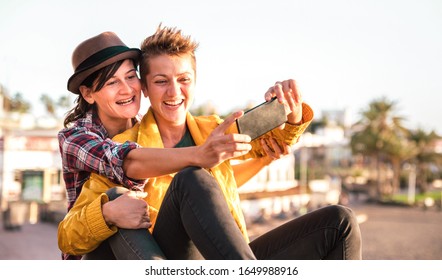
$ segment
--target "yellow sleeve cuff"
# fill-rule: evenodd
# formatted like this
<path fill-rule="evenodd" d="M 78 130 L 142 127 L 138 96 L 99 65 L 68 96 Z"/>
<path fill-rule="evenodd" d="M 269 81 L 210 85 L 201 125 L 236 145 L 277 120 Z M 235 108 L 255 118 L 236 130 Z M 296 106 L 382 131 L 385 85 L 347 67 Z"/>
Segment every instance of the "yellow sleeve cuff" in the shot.
<path fill-rule="evenodd" d="M 89 230 L 94 239 L 101 241 L 105 240 L 117 232 L 117 227 L 113 226 L 109 228 L 104 219 L 102 212 L 102 204 L 108 202 L 108 198 L 106 194 L 102 193 L 99 197 L 90 203 L 85 212 L 85 215 Z"/>
<path fill-rule="evenodd" d="M 314 115 L 312 108 L 307 104 L 303 102 L 303 115 L 301 124 L 293 124 L 285 123 L 284 127 L 282 130 L 278 128 L 274 129 L 268 133 L 258 138 L 251 142 L 252 148 L 251 152 L 244 158 L 257 157 L 261 157 L 265 155 L 265 153 L 261 145 L 260 140 L 263 137 L 272 137 L 278 141 L 281 141 L 291 146 L 297 143 L 300 137 L 304 132 L 310 124 L 313 119 Z"/>

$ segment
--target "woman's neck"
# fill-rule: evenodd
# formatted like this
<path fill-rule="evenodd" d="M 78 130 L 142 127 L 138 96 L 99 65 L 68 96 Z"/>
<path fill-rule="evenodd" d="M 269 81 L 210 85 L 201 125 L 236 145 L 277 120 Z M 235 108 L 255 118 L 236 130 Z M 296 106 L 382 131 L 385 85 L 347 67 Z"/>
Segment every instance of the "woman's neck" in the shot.
<path fill-rule="evenodd" d="M 186 124 L 182 124 L 178 126 L 166 126 L 159 124 L 158 125 L 163 144 L 165 148 L 173 148 L 182 139 L 185 134 L 186 130 Z"/>
<path fill-rule="evenodd" d="M 114 120 L 104 121 L 102 120 L 103 125 L 106 129 L 110 138 L 112 138 L 116 135 L 121 133 L 125 131 L 133 126 L 133 123 L 131 119 L 123 120 L 124 119 L 120 120 Z"/>

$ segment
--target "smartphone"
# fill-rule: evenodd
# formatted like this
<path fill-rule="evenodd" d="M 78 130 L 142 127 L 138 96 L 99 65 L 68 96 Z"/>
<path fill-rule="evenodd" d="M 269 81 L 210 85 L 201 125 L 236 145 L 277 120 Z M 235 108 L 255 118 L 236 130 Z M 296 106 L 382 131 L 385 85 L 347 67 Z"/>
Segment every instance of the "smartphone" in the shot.
<path fill-rule="evenodd" d="M 240 134 L 246 134 L 250 136 L 253 140 L 261 136 L 271 130 L 281 125 L 287 121 L 287 117 L 286 113 L 284 109 L 284 105 L 279 103 L 275 97 L 269 101 L 262 103 L 255 107 L 249 110 L 245 111 L 244 115 L 240 118 L 236 120 L 238 130 Z"/>

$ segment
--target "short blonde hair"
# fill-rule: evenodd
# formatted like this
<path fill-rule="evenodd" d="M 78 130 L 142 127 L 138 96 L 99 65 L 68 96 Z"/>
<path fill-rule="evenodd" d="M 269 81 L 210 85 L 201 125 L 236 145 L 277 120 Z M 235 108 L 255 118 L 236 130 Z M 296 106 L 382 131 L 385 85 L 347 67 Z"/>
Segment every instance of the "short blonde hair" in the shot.
<path fill-rule="evenodd" d="M 142 43 L 140 48 L 142 53 L 140 63 L 140 74 L 142 83 L 146 85 L 145 77 L 149 72 L 149 59 L 162 55 L 177 56 L 186 55 L 190 55 L 192 59 L 192 65 L 196 75 L 196 61 L 195 52 L 199 44 L 193 40 L 188 36 L 183 35 L 176 27 L 162 27 L 161 23 L 154 34 L 146 38 Z"/>

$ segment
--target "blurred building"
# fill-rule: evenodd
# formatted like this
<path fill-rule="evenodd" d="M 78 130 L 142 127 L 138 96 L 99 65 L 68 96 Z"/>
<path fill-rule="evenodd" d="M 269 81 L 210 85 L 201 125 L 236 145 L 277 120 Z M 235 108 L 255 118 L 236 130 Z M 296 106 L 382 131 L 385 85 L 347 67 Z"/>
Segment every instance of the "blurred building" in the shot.
<path fill-rule="evenodd" d="M 37 119 L 28 114 L 6 112 L 4 105 L 8 100 L 3 91 L 0 95 L 0 209 L 2 213 L 17 201 L 27 206 L 27 218 L 32 222 L 36 222 L 43 209 L 47 208 L 50 202 L 58 201 L 63 203 L 65 196 L 65 190 L 61 174 L 61 159 L 58 147 L 57 133 L 60 128 L 57 121 L 51 118 Z"/>

